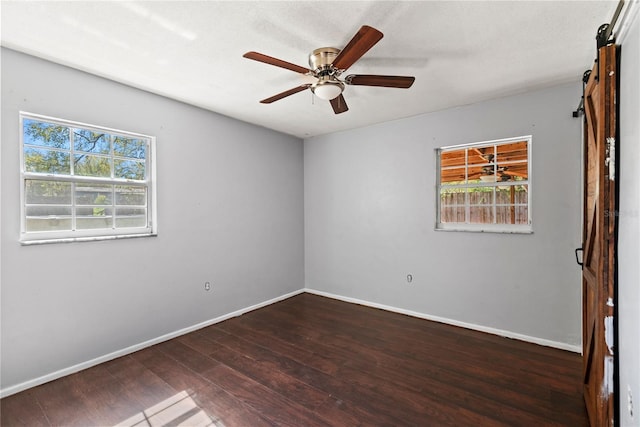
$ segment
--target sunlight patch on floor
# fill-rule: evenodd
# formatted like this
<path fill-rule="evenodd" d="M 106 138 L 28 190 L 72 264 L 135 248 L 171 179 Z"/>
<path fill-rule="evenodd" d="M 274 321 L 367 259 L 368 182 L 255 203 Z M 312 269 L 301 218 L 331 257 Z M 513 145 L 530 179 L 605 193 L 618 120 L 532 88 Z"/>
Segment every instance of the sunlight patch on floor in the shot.
<path fill-rule="evenodd" d="M 182 391 L 153 406 L 148 408 L 117 424 L 117 426 L 124 427 L 158 427 L 179 426 L 202 427 L 225 427 L 221 421 L 210 416 L 202 409 L 201 409 L 186 391 Z"/>

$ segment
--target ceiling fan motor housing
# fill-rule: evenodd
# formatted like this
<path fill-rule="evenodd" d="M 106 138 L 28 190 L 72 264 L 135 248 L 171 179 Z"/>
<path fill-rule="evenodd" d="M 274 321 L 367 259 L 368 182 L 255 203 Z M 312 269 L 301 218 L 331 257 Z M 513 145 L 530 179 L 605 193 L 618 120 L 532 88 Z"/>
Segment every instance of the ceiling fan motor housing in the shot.
<path fill-rule="evenodd" d="M 314 50 L 309 56 L 309 64 L 315 75 L 319 77 L 320 76 L 335 73 L 336 69 L 332 66 L 333 62 L 340 52 L 340 49 L 329 47 L 322 47 Z"/>

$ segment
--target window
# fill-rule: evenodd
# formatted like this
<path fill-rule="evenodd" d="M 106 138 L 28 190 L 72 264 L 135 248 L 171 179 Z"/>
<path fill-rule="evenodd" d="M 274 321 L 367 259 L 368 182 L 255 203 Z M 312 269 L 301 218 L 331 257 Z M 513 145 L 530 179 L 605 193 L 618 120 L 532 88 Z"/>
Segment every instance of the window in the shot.
<path fill-rule="evenodd" d="M 21 141 L 21 240 L 24 244 L 60 241 L 90 240 L 110 238 L 154 235 L 156 231 L 155 219 L 154 138 L 147 136 L 82 124 L 26 113 L 20 113 Z"/>
<path fill-rule="evenodd" d="M 531 232 L 530 160 L 531 146 L 531 136 L 520 137 L 440 148 L 437 152 L 438 167 L 437 186 L 437 220 L 436 229 L 443 230 L 478 231 L 513 232 Z"/>

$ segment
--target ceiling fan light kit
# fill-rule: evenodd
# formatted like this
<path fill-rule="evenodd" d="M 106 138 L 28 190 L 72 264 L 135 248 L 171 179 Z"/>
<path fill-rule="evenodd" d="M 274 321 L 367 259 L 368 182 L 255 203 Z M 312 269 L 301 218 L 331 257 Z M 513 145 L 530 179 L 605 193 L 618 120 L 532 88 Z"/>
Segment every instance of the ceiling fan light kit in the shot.
<path fill-rule="evenodd" d="M 345 88 L 345 84 L 350 85 L 387 87 L 396 88 L 410 88 L 416 78 L 405 76 L 366 75 L 348 75 L 344 80 L 340 79 L 341 74 L 358 60 L 382 38 L 383 34 L 375 28 L 364 25 L 360 29 L 343 50 L 331 47 L 316 48 L 309 56 L 309 69 L 266 55 L 256 52 L 248 52 L 242 55 L 246 58 L 276 66 L 316 78 L 317 82 L 296 87 L 260 101 L 262 103 L 271 103 L 307 89 L 308 87 L 318 98 L 330 101 L 335 114 L 339 114 L 349 110 L 342 94 Z"/>
<path fill-rule="evenodd" d="M 482 175 L 479 177 L 480 181 L 485 182 L 496 182 L 497 175 L 491 174 L 489 175 Z"/>
<path fill-rule="evenodd" d="M 334 99 L 339 96 L 343 92 L 344 88 L 344 84 L 340 81 L 330 76 L 326 76 L 319 78 L 317 82 L 311 85 L 311 89 L 314 94 L 319 98 L 325 100 L 330 100 Z"/>

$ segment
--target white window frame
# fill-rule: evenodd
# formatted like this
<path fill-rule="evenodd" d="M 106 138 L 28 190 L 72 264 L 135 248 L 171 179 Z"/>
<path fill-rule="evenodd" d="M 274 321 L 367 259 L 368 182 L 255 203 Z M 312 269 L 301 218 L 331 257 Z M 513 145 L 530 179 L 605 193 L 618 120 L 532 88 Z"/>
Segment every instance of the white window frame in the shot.
<path fill-rule="evenodd" d="M 126 238 L 157 236 L 156 176 L 155 137 L 147 135 L 52 117 L 21 111 L 19 115 L 20 151 L 20 210 L 20 243 L 24 245 L 84 241 L 106 240 Z M 40 121 L 78 129 L 107 133 L 111 135 L 145 140 L 146 146 L 145 171 L 146 175 L 144 181 L 110 177 L 97 177 L 31 172 L 25 170 L 25 158 L 24 123 L 26 119 Z M 75 198 L 73 192 L 71 197 L 72 229 L 60 231 L 27 231 L 26 221 L 27 217 L 25 188 L 27 180 L 38 180 L 71 182 L 72 186 L 78 183 L 89 183 L 119 185 L 134 185 L 146 188 L 146 227 L 108 228 L 75 230 Z M 69 151 L 73 160 L 74 147 L 73 139 L 71 139 Z M 113 159 L 113 150 L 108 156 Z M 115 197 L 112 206 L 115 210 Z"/>
<path fill-rule="evenodd" d="M 516 233 L 529 234 L 533 233 L 532 218 L 532 135 L 508 138 L 463 144 L 440 147 L 435 150 L 436 160 L 436 218 L 435 231 L 441 231 L 493 232 L 496 233 Z M 527 224 L 490 224 L 462 222 L 455 223 L 451 222 L 445 223 L 441 222 L 441 189 L 443 186 L 441 183 L 441 153 L 449 151 L 453 151 L 468 148 L 477 148 L 493 146 L 516 142 L 527 141 L 527 165 L 528 171 L 527 180 L 521 181 L 517 181 L 517 185 L 527 185 L 527 213 L 528 217 Z M 506 184 L 501 182 L 483 182 L 478 184 L 470 183 L 452 187 L 466 188 L 479 187 L 497 187 Z M 466 218 L 468 222 L 469 214 L 468 210 L 470 206 L 467 199 L 464 206 L 467 210 Z M 494 200 L 493 206 L 495 210 L 496 205 Z"/>

